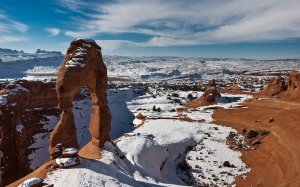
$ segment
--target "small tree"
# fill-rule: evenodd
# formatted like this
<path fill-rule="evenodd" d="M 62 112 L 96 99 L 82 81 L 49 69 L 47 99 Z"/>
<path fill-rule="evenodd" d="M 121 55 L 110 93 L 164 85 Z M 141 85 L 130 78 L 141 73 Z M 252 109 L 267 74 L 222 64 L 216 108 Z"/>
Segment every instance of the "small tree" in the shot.
<path fill-rule="evenodd" d="M 157 111 L 155 104 L 152 109 L 153 111 Z"/>
<path fill-rule="evenodd" d="M 193 101 L 193 95 L 191 93 L 187 95 L 187 99 L 191 101 L 192 99 Z"/>

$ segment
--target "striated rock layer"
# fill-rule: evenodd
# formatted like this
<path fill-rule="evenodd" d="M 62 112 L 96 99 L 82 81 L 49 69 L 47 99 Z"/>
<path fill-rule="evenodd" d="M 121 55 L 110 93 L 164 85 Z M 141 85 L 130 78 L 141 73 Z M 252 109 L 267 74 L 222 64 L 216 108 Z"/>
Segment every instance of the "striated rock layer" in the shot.
<path fill-rule="evenodd" d="M 51 135 L 50 140 L 50 145 L 49 150 L 51 159 L 55 158 L 54 149 L 55 146 L 60 143 L 65 147 L 73 147 L 78 148 L 78 144 L 76 134 L 76 129 L 72 109 L 72 101 L 76 93 L 83 86 L 88 87 L 91 93 L 92 99 L 92 111 L 89 128 L 92 138 L 92 139 L 88 145 L 97 148 L 102 147 L 104 142 L 110 139 L 109 132 L 111 128 L 111 116 L 106 95 L 107 81 L 107 70 L 102 58 L 101 49 L 94 40 L 89 40 L 79 39 L 72 42 L 66 53 L 64 61 L 60 67 L 56 87 L 59 103 L 59 109 L 62 111 L 61 118 Z"/>
<path fill-rule="evenodd" d="M 28 160 L 28 156 L 33 150 L 27 149 L 33 142 L 33 135 L 45 131 L 40 123 L 41 121 L 46 120 L 43 115 L 58 115 L 58 109 L 55 109 L 58 103 L 55 90 L 55 82 L 29 81 L 21 80 L 10 82 L 0 82 L 0 153 L 1 165 L 0 180 L 2 177 L 2 185 L 6 185 L 30 172 L 31 170 L 29 166 L 30 160 Z"/>

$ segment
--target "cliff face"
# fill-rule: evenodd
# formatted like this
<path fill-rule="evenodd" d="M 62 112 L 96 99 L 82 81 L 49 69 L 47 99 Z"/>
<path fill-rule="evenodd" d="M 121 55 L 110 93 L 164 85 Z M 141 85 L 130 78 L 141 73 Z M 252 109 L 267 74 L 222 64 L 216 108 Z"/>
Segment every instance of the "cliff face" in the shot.
<path fill-rule="evenodd" d="M 3 185 L 8 184 L 25 175 L 31 171 L 29 165 L 30 161 L 27 156 L 34 150 L 27 148 L 34 142 L 33 135 L 44 131 L 41 121 L 47 120 L 43 115 L 58 115 L 59 111 L 56 107 L 58 103 L 55 88 L 55 82 L 28 81 L 24 80 L 9 82 L 4 82 L 0 83 L 0 148 L 1 170 L 1 176 Z"/>
<path fill-rule="evenodd" d="M 291 98 L 294 99 L 300 98 L 300 73 L 295 71 L 294 71 L 292 72 L 291 72 L 287 86 L 286 96 Z"/>
<path fill-rule="evenodd" d="M 292 99 L 292 100 L 300 98 L 300 73 L 296 71 L 292 71 L 289 76 L 287 80 L 287 81 L 282 77 L 274 77 L 270 80 L 269 84 L 265 87 L 265 89 L 260 92 L 261 94 L 269 96 L 278 96 L 285 99 Z"/>
<path fill-rule="evenodd" d="M 271 78 L 269 83 L 264 90 L 260 91 L 265 95 L 270 96 L 274 96 L 279 94 L 285 91 L 286 89 L 285 81 L 283 77 L 274 77 L 272 78 Z"/>

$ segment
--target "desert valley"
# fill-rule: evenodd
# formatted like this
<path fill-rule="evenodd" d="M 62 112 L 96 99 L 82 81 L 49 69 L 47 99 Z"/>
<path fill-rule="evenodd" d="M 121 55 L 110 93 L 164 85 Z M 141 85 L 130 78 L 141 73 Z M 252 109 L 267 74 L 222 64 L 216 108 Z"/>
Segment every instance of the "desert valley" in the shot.
<path fill-rule="evenodd" d="M 165 57 L 139 57 L 105 56 L 102 61 L 101 48 L 92 40 L 79 39 L 72 42 L 64 58 L 60 53 L 43 51 L 32 54 L 6 50 L 1 53 L 2 62 L 0 67 L 10 67 L 9 78 L 6 71 L 1 68 L 0 96 L 0 109 L 1 184 L 11 186 L 63 186 L 67 184 L 71 186 L 247 186 L 298 186 L 300 182 L 300 141 L 299 115 L 300 109 L 300 59 L 278 60 L 216 59 Z"/>

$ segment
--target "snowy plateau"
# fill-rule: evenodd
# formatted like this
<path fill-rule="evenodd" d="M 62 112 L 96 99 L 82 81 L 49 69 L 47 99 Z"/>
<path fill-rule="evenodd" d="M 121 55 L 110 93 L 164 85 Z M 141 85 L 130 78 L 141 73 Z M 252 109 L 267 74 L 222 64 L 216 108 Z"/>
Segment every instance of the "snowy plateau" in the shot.
<path fill-rule="evenodd" d="M 107 92 L 108 100 L 112 116 L 112 129 L 110 134 L 114 142 L 106 142 L 104 146 L 101 159 L 91 160 L 80 158 L 80 165 L 64 169 L 57 169 L 48 174 L 43 182 L 57 186 L 118 186 L 234 186 L 236 176 L 242 176 L 252 169 L 241 160 L 242 152 L 230 149 L 226 139 L 230 133 L 237 133 L 235 129 L 215 124 L 213 117 L 213 108 L 219 107 L 229 110 L 234 110 L 242 107 L 241 103 L 253 97 L 246 94 L 228 94 L 222 93 L 221 97 L 215 105 L 205 106 L 194 109 L 188 109 L 185 113 L 175 110 L 187 104 L 189 96 L 196 98 L 200 97 L 204 90 L 182 89 L 172 89 L 172 86 L 187 85 L 191 87 L 199 81 L 207 81 L 220 78 L 227 79 L 232 83 L 239 83 L 240 87 L 248 91 L 257 91 L 262 88 L 262 82 L 269 79 L 267 75 L 275 75 L 294 70 L 300 70 L 300 59 L 262 60 L 234 59 L 194 58 L 172 57 L 139 57 L 117 56 L 104 56 L 104 62 L 107 67 L 109 82 L 109 88 Z M 0 51 L 0 81 L 8 81 L 15 79 L 19 79 L 55 81 L 60 63 L 64 57 L 56 53 L 44 53 L 29 54 L 18 52 Z M 53 115 L 45 117 L 40 123 L 45 132 L 34 135 L 34 143 L 28 148 L 34 150 L 29 156 L 30 168 L 34 170 L 49 160 L 48 150 L 50 133 L 58 122 L 59 116 Z M 87 144 L 90 139 L 90 135 L 88 127 L 91 111 L 91 98 L 84 88 L 80 91 L 86 94 L 86 98 L 73 101 L 73 109 L 77 130 L 77 135 L 80 148 Z M 242 77 L 261 76 L 252 90 L 247 90 L 247 85 L 243 85 Z M 16 132 L 22 132 L 23 125 L 19 124 L 16 128 Z M 5 96 L 0 96 L 0 104 L 6 104 Z M 138 115 L 146 116 L 141 120 Z"/>

